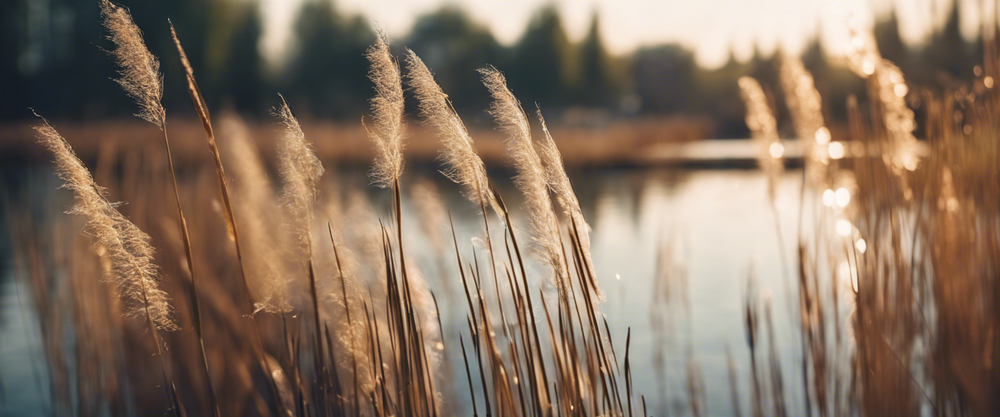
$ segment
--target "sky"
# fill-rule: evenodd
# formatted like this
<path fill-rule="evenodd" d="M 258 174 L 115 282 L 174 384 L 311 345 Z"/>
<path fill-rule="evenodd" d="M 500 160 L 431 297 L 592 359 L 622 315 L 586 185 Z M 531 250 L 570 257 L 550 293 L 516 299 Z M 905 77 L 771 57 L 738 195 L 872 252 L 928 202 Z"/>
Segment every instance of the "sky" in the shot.
<path fill-rule="evenodd" d="M 761 52 L 770 53 L 780 46 L 784 52 L 799 53 L 810 39 L 818 35 L 826 51 L 835 57 L 843 55 L 848 37 L 846 23 L 855 10 L 861 11 L 864 20 L 871 24 L 874 16 L 883 15 L 894 5 L 900 20 L 901 36 L 907 43 L 918 44 L 929 36 L 934 29 L 944 25 L 953 0 L 333 0 L 340 13 L 361 14 L 382 27 L 390 37 L 404 37 L 419 17 L 447 5 L 456 6 L 467 12 L 473 20 L 489 28 L 501 44 L 512 45 L 520 38 L 534 13 L 543 6 L 553 3 L 560 13 L 569 38 L 576 42 L 584 37 L 593 13 L 599 14 L 603 42 L 612 54 L 626 54 L 643 46 L 677 42 L 694 51 L 698 64 L 708 68 L 720 67 L 728 60 L 731 51 L 738 60 L 750 59 L 756 46 Z M 278 63 L 288 49 L 292 24 L 303 1 L 329 1 L 325 0 L 261 0 L 265 22 L 262 51 L 267 60 Z M 980 0 L 958 0 L 962 13 L 961 27 L 964 37 L 973 38 L 979 30 Z"/>

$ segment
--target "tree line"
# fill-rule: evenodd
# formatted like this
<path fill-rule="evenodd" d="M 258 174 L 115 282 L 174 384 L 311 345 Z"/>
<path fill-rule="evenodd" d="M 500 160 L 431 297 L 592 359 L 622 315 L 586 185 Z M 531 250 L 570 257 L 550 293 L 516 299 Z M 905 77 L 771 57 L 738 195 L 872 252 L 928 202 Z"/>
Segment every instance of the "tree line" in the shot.
<path fill-rule="evenodd" d="M 723 67 L 709 70 L 698 67 L 692 51 L 676 43 L 644 48 L 625 56 L 610 56 L 601 40 L 599 15 L 593 15 L 585 38 L 575 44 L 567 38 L 560 15 L 550 5 L 537 10 L 520 40 L 510 47 L 501 45 L 487 28 L 473 21 L 461 9 L 449 5 L 417 19 L 410 33 L 394 42 L 397 48 L 411 48 L 423 58 L 462 116 L 474 124 L 487 122 L 488 97 L 476 69 L 492 64 L 505 73 L 512 90 L 529 106 L 538 101 L 558 120 L 565 110 L 583 109 L 616 118 L 667 115 L 707 117 L 714 123 L 716 137 L 737 137 L 747 135 L 736 79 L 749 74 L 772 86 L 778 86 L 776 66 L 780 51 L 767 55 L 758 52 L 746 63 L 731 58 Z M 376 38 L 373 23 L 367 17 L 344 14 L 330 0 L 307 0 L 294 20 L 287 59 L 277 67 L 269 67 L 260 53 L 262 18 L 258 2 L 230 0 L 192 0 L 161 2 L 122 0 L 143 30 L 149 48 L 160 57 L 165 79 L 164 105 L 184 111 L 187 98 L 165 19 L 170 17 L 185 44 L 210 106 L 229 106 L 251 117 L 263 117 L 276 102 L 276 92 L 281 92 L 307 117 L 343 120 L 359 119 L 373 94 L 364 53 Z M 0 4 L 0 120 L 27 119 L 31 106 L 53 117 L 87 120 L 128 116 L 132 107 L 111 81 L 115 70 L 103 49 L 109 46 L 101 27 L 97 0 L 6 0 Z M 944 28 L 918 49 L 902 42 L 895 13 L 890 13 L 876 24 L 876 36 L 882 55 L 898 64 L 911 80 L 940 85 L 973 77 L 973 68 L 982 59 L 981 46 L 960 36 L 957 1 Z M 830 121 L 844 120 L 844 102 L 849 94 L 865 95 L 862 80 L 829 60 L 816 40 L 803 52 L 803 60 L 815 76 Z M 781 109 L 781 94 L 771 94 L 777 104 Z"/>

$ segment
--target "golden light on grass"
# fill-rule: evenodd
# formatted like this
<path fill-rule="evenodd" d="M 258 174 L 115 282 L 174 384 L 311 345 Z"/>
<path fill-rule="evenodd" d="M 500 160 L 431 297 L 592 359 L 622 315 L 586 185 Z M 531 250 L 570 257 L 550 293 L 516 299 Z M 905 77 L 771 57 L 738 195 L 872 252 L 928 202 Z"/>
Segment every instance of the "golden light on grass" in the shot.
<path fill-rule="evenodd" d="M 365 122 L 376 152 L 371 180 L 394 191 L 389 220 L 360 189 L 347 189 L 348 210 L 341 210 L 338 186 L 321 183 L 324 168 L 284 99 L 275 112 L 281 125 L 276 141 L 277 185 L 268 179 L 262 152 L 237 118 L 223 116 L 222 144 L 232 176 L 225 173 L 209 113 L 177 34 L 173 32 L 190 95 L 205 132 L 212 162 L 186 164 L 181 183 L 172 177 L 175 204 L 163 204 L 167 165 L 174 171 L 168 142 L 139 156 L 100 157 L 94 176 L 46 119 L 35 128 L 40 142 L 54 157 L 55 169 L 76 200 L 70 212 L 86 218 L 85 236 L 36 242 L 32 233 L 18 233 L 18 260 L 27 259 L 54 403 L 80 414 L 270 415 L 423 416 L 462 414 L 469 394 L 473 415 L 633 415 L 633 401 L 650 388 L 632 385 L 632 374 L 647 358 L 630 355 L 632 328 L 614 330 L 601 312 L 587 222 L 555 139 L 539 109 L 536 113 L 541 134 L 533 136 L 529 118 L 499 70 L 491 67 L 479 71 L 492 101 L 490 111 L 504 135 L 525 207 L 508 210 L 463 122 L 420 58 L 408 50 L 405 80 L 383 34 L 367 52 L 375 95 Z M 849 134 L 824 120 L 821 99 L 810 74 L 797 59 L 782 60 L 777 87 L 746 77 L 739 79 L 759 166 L 764 171 L 785 282 L 795 286 L 794 327 L 782 330 L 773 311 L 790 294 L 747 286 L 743 316 L 750 371 L 736 367 L 727 351 L 733 405 L 741 412 L 738 381 L 750 381 L 752 415 L 920 415 L 992 415 L 1000 406 L 1000 361 L 993 360 L 1000 338 L 996 273 L 1000 268 L 998 113 L 997 62 L 985 62 L 964 94 L 942 94 L 907 84 L 900 69 L 879 55 L 872 34 L 854 27 L 850 65 L 868 84 L 870 98 L 848 100 Z M 451 225 L 454 252 L 449 255 L 440 228 L 450 221 L 449 207 L 430 181 L 403 181 L 404 80 L 415 96 L 421 120 L 440 135 L 446 174 L 483 213 L 479 235 Z M 118 81 L 139 108 L 139 116 L 163 129 L 166 121 L 159 64 L 125 9 L 103 0 L 100 5 L 120 71 Z M 777 135 L 787 130 L 769 92 L 780 86 L 796 135 L 807 148 L 803 178 L 782 174 L 792 148 Z M 798 239 L 785 246 L 781 229 L 792 213 L 775 195 L 801 180 Z M 708 404 L 696 357 L 689 356 L 684 376 L 693 415 Z M 543 271 L 522 257 L 521 229 L 511 223 L 511 210 L 526 213 Z M 425 277 L 460 283 L 459 304 L 440 307 Z M 683 273 L 660 248 L 656 277 Z M 421 256 L 406 257 L 413 245 L 427 246 L 440 261 L 432 270 Z M 926 122 L 926 153 L 915 153 L 917 114 Z M 505 221 L 502 233 L 491 232 L 486 205 Z M 778 333 L 800 343 L 791 362 Z M 665 282 L 655 281 L 653 304 L 665 304 Z M 147 376 L 151 359 L 159 361 L 164 379 Z M 181 203 L 182 194 L 193 217 L 190 236 Z M 126 195 L 132 204 L 122 208 L 105 196 Z M 402 218 L 422 223 L 423 234 L 402 226 Z M 628 286 L 643 281 L 642 271 L 628 270 Z M 554 278 L 555 296 L 538 283 L 540 278 Z M 916 114 L 907 100 L 919 92 L 922 108 Z M 399 184 L 414 184 L 404 205 Z M 113 291 L 101 294 L 99 280 L 113 283 Z M 110 195 L 96 183 L 95 177 L 114 187 Z M 190 322 L 193 332 L 159 332 L 176 329 Z M 612 277 L 625 295 L 622 275 Z M 651 326 L 657 338 L 663 322 Z M 797 377 L 788 381 L 787 365 Z"/>
<path fill-rule="evenodd" d="M 111 261 L 109 269 L 105 272 L 104 279 L 116 286 L 118 294 L 123 300 L 128 316 L 145 319 L 160 330 L 178 330 L 168 294 L 160 289 L 161 272 L 153 258 L 155 250 L 150 243 L 150 237 L 122 215 L 102 194 L 103 188 L 97 185 L 90 173 L 73 151 L 69 145 L 47 120 L 42 119 L 42 123 L 35 127 L 39 140 L 54 156 L 58 174 L 64 182 L 64 187 L 74 192 L 76 203 L 70 213 L 86 216 L 88 233 Z"/>

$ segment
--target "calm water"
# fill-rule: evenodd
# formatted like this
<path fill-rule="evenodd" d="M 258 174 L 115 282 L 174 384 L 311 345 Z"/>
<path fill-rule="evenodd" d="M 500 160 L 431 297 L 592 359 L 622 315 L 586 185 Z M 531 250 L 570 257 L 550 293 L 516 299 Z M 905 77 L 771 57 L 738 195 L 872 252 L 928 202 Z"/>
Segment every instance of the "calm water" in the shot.
<path fill-rule="evenodd" d="M 733 357 L 743 413 L 749 413 L 749 360 L 743 318 L 748 276 L 755 275 L 755 288 L 773 299 L 778 341 L 792 416 L 804 406 L 796 365 L 801 358 L 792 317 L 795 285 L 783 281 L 774 218 L 768 203 L 765 178 L 757 171 L 729 170 L 599 170 L 573 173 L 572 178 L 592 230 L 592 249 L 599 282 L 608 297 L 602 308 L 608 320 L 619 359 L 623 359 L 626 331 L 631 327 L 635 393 L 645 395 L 652 415 L 690 415 L 688 381 L 689 373 L 701 378 L 708 415 L 733 415 L 727 352 Z M 30 293 L 12 277 L 13 265 L 10 236 L 4 221 L 0 255 L 0 415 L 36 415 L 48 409 L 48 386 L 36 316 L 32 313 Z M 452 183 L 436 182 L 453 215 L 460 244 L 483 252 L 481 219 L 477 209 L 464 202 Z M 789 256 L 793 253 L 800 175 L 793 172 L 784 177 L 778 193 L 778 208 Z M 465 299 L 455 298 L 455 302 L 444 301 L 441 306 L 448 346 L 465 327 Z M 433 290 L 442 291 L 441 278 L 435 278 L 424 246 L 416 239 L 412 244 Z M 460 355 L 451 355 L 458 402 L 469 402 Z M 57 182 L 40 172 L 32 189 L 56 190 Z M 417 219 L 412 202 L 404 200 L 405 223 L 416 226 Z M 519 213 L 520 203 L 512 189 L 502 190 L 513 213 Z M 655 281 L 668 282 L 665 295 L 656 297 Z M 514 217 L 514 227 L 524 236 L 526 225 L 523 218 Z M 660 272 L 668 267 L 670 272 L 665 279 Z"/>

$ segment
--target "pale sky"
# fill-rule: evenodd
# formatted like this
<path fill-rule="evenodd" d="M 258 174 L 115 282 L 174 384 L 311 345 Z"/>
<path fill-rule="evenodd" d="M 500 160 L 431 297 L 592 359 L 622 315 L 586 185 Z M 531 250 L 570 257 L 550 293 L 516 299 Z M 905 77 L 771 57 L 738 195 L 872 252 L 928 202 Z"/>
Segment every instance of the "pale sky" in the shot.
<path fill-rule="evenodd" d="M 642 46 L 672 42 L 679 43 L 694 51 L 699 65 L 712 68 L 724 65 L 731 49 L 737 59 L 744 60 L 752 56 L 754 44 L 764 53 L 770 53 L 780 44 L 786 52 L 799 53 L 810 38 L 819 33 L 825 50 L 835 56 L 842 54 L 847 37 L 846 23 L 852 11 L 859 8 L 877 16 L 894 3 L 899 14 L 902 38 L 907 42 L 918 43 L 925 39 L 933 28 L 943 26 L 953 0 L 334 0 L 335 7 L 342 13 L 363 15 L 382 27 L 390 37 L 404 37 L 417 19 L 446 5 L 457 6 L 466 11 L 473 20 L 488 27 L 502 44 L 511 45 L 520 38 L 535 11 L 547 4 L 556 4 L 570 40 L 577 41 L 584 37 L 594 10 L 600 15 L 601 33 L 606 46 L 614 54 L 628 53 Z M 315 0 L 261 0 L 265 26 L 262 52 L 271 62 L 279 61 L 288 49 L 292 24 L 302 3 Z M 954 0 L 960 2 L 963 35 L 971 39 L 979 30 L 979 0 Z"/>

